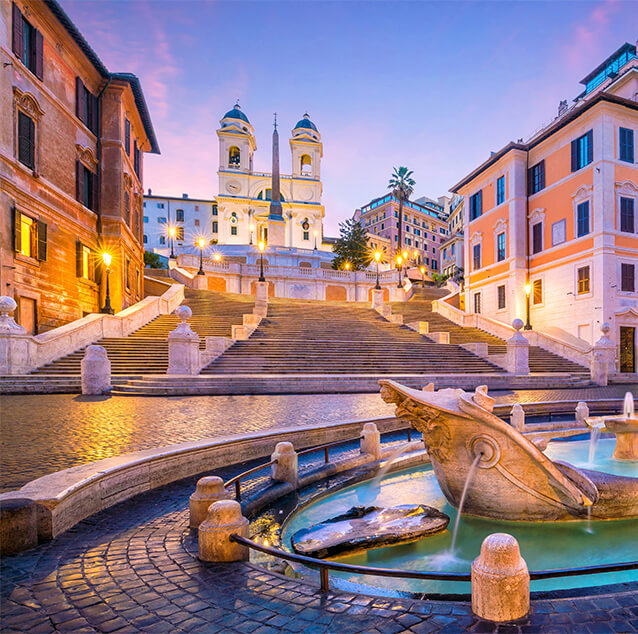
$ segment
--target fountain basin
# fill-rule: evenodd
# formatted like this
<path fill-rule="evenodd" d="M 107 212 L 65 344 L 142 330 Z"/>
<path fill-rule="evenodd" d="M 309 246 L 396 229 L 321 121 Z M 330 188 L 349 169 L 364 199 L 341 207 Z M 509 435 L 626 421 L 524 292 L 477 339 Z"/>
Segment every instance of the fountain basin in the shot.
<path fill-rule="evenodd" d="M 588 426 L 594 431 L 613 433 L 616 437 L 616 443 L 613 456 L 616 460 L 633 461 L 638 461 L 638 419 L 634 416 L 609 416 L 591 417 L 584 419 Z"/>

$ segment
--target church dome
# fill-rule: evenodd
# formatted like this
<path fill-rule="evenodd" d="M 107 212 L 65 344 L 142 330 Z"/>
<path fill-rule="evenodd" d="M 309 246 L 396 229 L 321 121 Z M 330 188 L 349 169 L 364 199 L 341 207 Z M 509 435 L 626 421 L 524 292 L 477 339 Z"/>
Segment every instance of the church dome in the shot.
<path fill-rule="evenodd" d="M 303 128 L 312 130 L 318 132 L 316 125 L 311 121 L 308 113 L 305 113 L 300 121 L 299 120 L 295 126 L 295 129 Z"/>
<path fill-rule="evenodd" d="M 234 107 L 223 116 L 223 119 L 229 118 L 234 119 L 238 119 L 243 121 L 247 123 L 250 123 L 246 115 L 242 112 L 241 108 L 237 102 Z"/>

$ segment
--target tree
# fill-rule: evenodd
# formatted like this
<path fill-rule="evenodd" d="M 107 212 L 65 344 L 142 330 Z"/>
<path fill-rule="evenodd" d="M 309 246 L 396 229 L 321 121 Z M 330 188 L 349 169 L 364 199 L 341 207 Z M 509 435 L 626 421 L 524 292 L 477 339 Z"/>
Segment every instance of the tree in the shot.
<path fill-rule="evenodd" d="M 399 202 L 398 236 L 397 249 L 397 253 L 401 252 L 403 247 L 402 236 L 403 203 L 408 200 L 413 193 L 415 182 L 412 176 L 413 172 L 406 167 L 395 167 L 391 178 L 388 187 L 397 198 Z"/>
<path fill-rule="evenodd" d="M 370 251 L 367 244 L 366 233 L 360 222 L 351 218 L 339 224 L 340 232 L 341 235 L 333 246 L 333 251 L 336 255 L 332 263 L 333 269 L 346 269 L 346 263 L 350 263 L 350 269 L 355 271 L 363 269 L 370 263 L 371 259 Z"/>
<path fill-rule="evenodd" d="M 440 274 L 435 272 L 433 272 L 431 276 L 433 281 L 437 287 L 439 287 L 443 286 L 448 279 L 449 276 L 444 274 Z"/>
<path fill-rule="evenodd" d="M 144 263 L 146 268 L 160 269 L 164 268 L 159 255 L 155 253 L 144 251 Z"/>

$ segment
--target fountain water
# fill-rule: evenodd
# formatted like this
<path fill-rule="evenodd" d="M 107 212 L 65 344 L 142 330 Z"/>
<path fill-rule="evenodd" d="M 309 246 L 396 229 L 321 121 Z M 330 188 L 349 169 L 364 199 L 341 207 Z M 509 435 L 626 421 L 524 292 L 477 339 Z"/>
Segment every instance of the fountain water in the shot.
<path fill-rule="evenodd" d="M 371 505 L 377 500 L 381 486 L 381 481 L 401 455 L 403 455 L 410 447 L 410 443 L 405 443 L 396 448 L 383 465 L 377 472 L 369 488 L 364 489 L 358 497 L 359 504 Z"/>
<path fill-rule="evenodd" d="M 600 436 L 602 428 L 604 427 L 604 423 L 594 425 L 593 423 L 590 427 L 590 439 L 589 448 L 588 463 L 591 467 L 595 465 L 595 458 L 596 450 Z"/>
<path fill-rule="evenodd" d="M 633 419 L 636 418 L 635 410 L 634 405 L 634 400 L 633 396 L 631 392 L 627 392 L 624 399 L 623 414 L 625 418 Z"/>
<path fill-rule="evenodd" d="M 468 472 L 458 507 L 458 511 L 453 530 L 452 541 L 450 549 L 453 555 L 455 549 L 458 530 L 458 528 L 468 488 L 470 482 L 478 464 L 484 454 L 479 452 L 474 459 L 472 464 Z"/>

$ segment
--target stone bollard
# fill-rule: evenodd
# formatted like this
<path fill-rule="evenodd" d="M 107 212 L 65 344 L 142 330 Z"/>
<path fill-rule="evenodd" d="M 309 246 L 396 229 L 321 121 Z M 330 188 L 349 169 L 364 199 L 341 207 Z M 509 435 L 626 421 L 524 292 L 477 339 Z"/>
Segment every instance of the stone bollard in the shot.
<path fill-rule="evenodd" d="M 480 618 L 495 622 L 513 621 L 522 618 L 528 614 L 530 606 L 530 579 L 526 561 L 521 557 L 518 543 L 513 536 L 503 533 L 494 533 L 485 538 L 481 546 L 480 554 L 473 562 L 471 568 L 471 586 L 472 610 Z"/>
<path fill-rule="evenodd" d="M 168 335 L 169 362 L 167 374 L 178 374 L 191 375 L 198 374 L 200 370 L 199 336 L 190 327 L 187 321 L 192 315 L 191 309 L 187 306 L 179 306 L 175 311 L 175 313 L 181 321 L 177 328 Z"/>
<path fill-rule="evenodd" d="M 585 419 L 589 417 L 589 408 L 585 401 L 579 401 L 575 409 L 575 414 L 576 422 L 582 426 L 586 426 Z"/>
<path fill-rule="evenodd" d="M 525 428 L 525 413 L 523 408 L 521 404 L 514 404 L 511 411 L 510 419 L 512 427 L 513 427 L 520 432 L 523 432 Z"/>
<path fill-rule="evenodd" d="M 32 370 L 30 350 L 32 345 L 32 337 L 26 334 L 26 329 L 15 322 L 13 315 L 17 307 L 15 300 L 8 296 L 0 296 L 0 374 L 24 374 Z"/>
<path fill-rule="evenodd" d="M 190 525 L 191 528 L 198 528 L 201 523 L 206 519 L 210 505 L 217 501 L 231 498 L 231 493 L 225 489 L 223 480 L 217 476 L 206 476 L 198 480 L 195 492 L 189 497 Z"/>
<path fill-rule="evenodd" d="M 94 395 L 107 393 L 111 388 L 111 363 L 108 358 L 106 349 L 102 346 L 96 345 L 88 345 L 85 351 L 85 354 L 81 362 L 81 384 L 82 394 Z"/>
<path fill-rule="evenodd" d="M 384 305 L 384 293 L 383 289 L 372 289 L 372 308 L 377 310 Z"/>
<path fill-rule="evenodd" d="M 14 498 L 0 501 L 0 555 L 11 555 L 34 547 L 38 545 L 37 511 L 36 504 L 33 500 L 25 498 Z"/>
<path fill-rule="evenodd" d="M 236 534 L 247 538 L 249 534 L 249 522 L 242 514 L 241 505 L 235 500 L 220 500 L 210 505 L 206 519 L 199 525 L 198 536 L 199 559 L 208 562 L 226 562 L 245 561 L 249 559 L 249 551 L 247 547 L 231 541 L 229 536 Z"/>
<path fill-rule="evenodd" d="M 522 335 L 520 331 L 523 326 L 523 320 L 516 319 L 511 323 L 517 332 L 507 342 L 506 365 L 507 371 L 513 374 L 520 375 L 528 375 L 530 371 L 529 368 L 529 343 L 526 338 Z"/>
<path fill-rule="evenodd" d="M 375 423 L 369 422 L 364 424 L 362 432 L 362 436 L 360 442 L 360 453 L 367 454 L 373 456 L 375 460 L 381 459 L 381 452 L 380 433 Z"/>
<path fill-rule="evenodd" d="M 288 482 L 296 487 L 298 482 L 298 457 L 291 442 L 278 442 L 270 459 L 278 461 L 271 466 L 271 476 L 274 481 Z"/>

